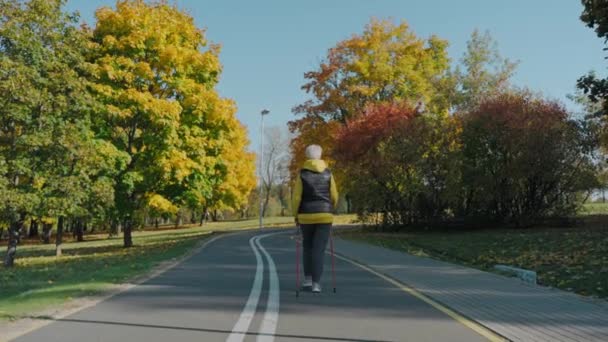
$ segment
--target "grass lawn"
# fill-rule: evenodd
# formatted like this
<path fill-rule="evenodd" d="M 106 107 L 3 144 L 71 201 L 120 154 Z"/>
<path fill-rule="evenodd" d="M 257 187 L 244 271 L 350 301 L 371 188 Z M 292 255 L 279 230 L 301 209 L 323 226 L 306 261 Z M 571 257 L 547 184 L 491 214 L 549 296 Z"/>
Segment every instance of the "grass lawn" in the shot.
<path fill-rule="evenodd" d="M 258 228 L 258 219 L 246 220 L 213 222 L 200 226 L 174 229 L 167 227 L 157 230 L 150 230 L 134 232 L 133 237 L 135 246 L 128 249 L 122 248 L 122 236 L 108 237 L 107 233 L 85 235 L 85 242 L 72 242 L 70 234 L 65 235 L 66 241 L 63 245 L 63 257 L 55 258 L 55 244 L 43 245 L 36 240 L 18 247 L 15 268 L 7 269 L 0 264 L 0 320 L 15 319 L 64 302 L 70 299 L 98 293 L 109 288 L 111 285 L 123 283 L 136 276 L 146 273 L 160 263 L 183 255 L 194 247 L 200 240 L 209 236 L 211 232 L 221 232 Z M 271 217 L 264 220 L 265 227 L 293 227 L 293 217 Z M 350 223 L 355 216 L 336 216 L 336 224 Z M 6 246 L 1 246 L 0 257 L 4 257 Z"/>
<path fill-rule="evenodd" d="M 59 258 L 54 257 L 54 246 L 44 245 L 24 246 L 18 250 L 15 268 L 10 269 L 0 268 L 0 319 L 15 319 L 42 309 L 63 303 L 69 299 L 97 293 L 109 288 L 113 284 L 119 284 L 148 271 L 161 262 L 183 255 L 202 239 L 210 235 L 210 230 L 185 229 L 181 231 L 168 231 L 164 234 L 135 234 L 134 239 L 135 247 L 128 249 L 122 248 L 122 238 L 100 239 L 78 243 L 68 243 L 63 246 L 63 256 Z"/>
<path fill-rule="evenodd" d="M 381 233 L 366 229 L 339 233 L 342 237 L 366 242 L 397 250 L 405 251 L 415 255 L 425 256 L 466 265 L 484 270 L 493 271 L 494 264 L 505 264 L 533 270 L 537 272 L 539 283 L 586 295 L 608 298 L 608 227 L 596 227 L 592 228 L 542 228 L 525 230 L 505 229 L 459 232 L 427 232 Z"/>
<path fill-rule="evenodd" d="M 608 213 L 608 203 L 604 203 L 599 202 L 595 203 L 585 203 L 579 211 L 579 215 L 585 216 L 588 215 L 607 215 Z"/>

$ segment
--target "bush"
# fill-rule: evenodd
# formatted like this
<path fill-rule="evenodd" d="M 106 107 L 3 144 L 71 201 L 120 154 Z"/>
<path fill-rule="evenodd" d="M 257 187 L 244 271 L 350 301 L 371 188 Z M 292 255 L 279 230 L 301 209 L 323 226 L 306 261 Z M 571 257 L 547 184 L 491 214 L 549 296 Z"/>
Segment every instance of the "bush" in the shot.
<path fill-rule="evenodd" d="M 386 225 L 406 225 L 443 219 L 450 216 L 450 210 L 456 198 L 459 182 L 459 124 L 454 118 L 438 115 L 419 115 L 405 103 L 386 103 L 369 106 L 364 114 L 344 127 L 338 134 L 334 157 L 337 161 L 337 166 L 346 170 L 348 177 L 345 185 L 353 201 L 354 210 L 364 218 L 377 213 L 382 213 L 382 223 Z"/>
<path fill-rule="evenodd" d="M 556 102 L 545 100 L 526 92 L 511 92 L 498 95 L 481 103 L 477 108 L 463 116 L 462 196 L 457 213 L 462 216 L 489 219 L 496 222 L 508 222 L 523 226 L 534 224 L 542 217 L 573 214 L 578 204 L 577 193 L 595 187 L 597 183 L 596 171 L 592 162 L 596 144 L 595 133 L 583 123 L 571 119 L 563 106 Z"/>
<path fill-rule="evenodd" d="M 562 105 L 525 92 L 510 92 L 498 95 L 483 102 L 471 112 L 453 116 L 418 113 L 405 103 L 381 103 L 368 106 L 364 113 L 348 123 L 338 131 L 332 157 L 336 160 L 336 167 L 346 175 L 343 187 L 352 200 L 354 210 L 364 219 L 376 218 L 376 223 L 393 226 L 425 225 L 441 223 L 451 220 L 468 223 L 505 223 L 528 226 L 548 217 L 573 215 L 581 201 L 579 194 L 598 186 L 594 156 L 597 146 L 596 134 L 592 128 L 583 122 L 572 120 Z"/>

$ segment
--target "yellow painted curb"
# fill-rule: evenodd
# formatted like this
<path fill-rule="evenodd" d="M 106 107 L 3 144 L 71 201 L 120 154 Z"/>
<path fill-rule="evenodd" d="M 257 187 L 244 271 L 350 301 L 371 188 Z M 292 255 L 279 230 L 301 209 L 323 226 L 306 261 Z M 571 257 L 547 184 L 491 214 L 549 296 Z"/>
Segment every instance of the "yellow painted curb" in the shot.
<path fill-rule="evenodd" d="M 477 322 L 466 317 L 444 305 L 425 295 L 413 288 L 377 271 L 366 265 L 352 259 L 336 253 L 335 256 L 340 259 L 350 263 L 358 267 L 379 277 L 405 292 L 421 300 L 430 305 L 434 308 L 444 313 L 450 317 L 493 342 L 500 342 L 509 341 L 509 340 L 500 335 Z"/>

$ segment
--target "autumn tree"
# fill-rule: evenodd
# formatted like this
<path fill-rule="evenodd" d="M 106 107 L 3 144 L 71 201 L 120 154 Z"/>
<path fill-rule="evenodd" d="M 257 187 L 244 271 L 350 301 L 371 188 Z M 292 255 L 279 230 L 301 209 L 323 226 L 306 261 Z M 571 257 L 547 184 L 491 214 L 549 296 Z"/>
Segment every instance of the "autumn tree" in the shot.
<path fill-rule="evenodd" d="M 485 100 L 465 117 L 463 125 L 463 191 L 464 197 L 461 216 L 480 217 L 493 221 L 513 223 L 524 226 L 535 223 L 540 218 L 553 215 L 564 215 L 574 212 L 578 204 L 578 193 L 597 187 L 596 169 L 593 160 L 597 145 L 597 136 L 585 122 L 571 119 L 569 114 L 561 104 L 543 98 L 526 91 L 510 91 Z"/>
<path fill-rule="evenodd" d="M 313 143 L 321 145 L 331 165 L 332 147 L 334 143 L 334 135 L 338 128 L 349 120 L 354 119 L 363 112 L 367 104 L 385 101 L 406 101 L 413 107 L 418 103 L 423 102 L 426 108 L 437 113 L 446 112 L 449 107 L 449 94 L 448 89 L 453 88 L 453 78 L 449 74 L 449 59 L 447 55 L 448 42 L 435 36 L 425 39 L 418 38 L 404 21 L 396 25 L 388 20 L 373 19 L 365 28 L 363 32 L 338 43 L 328 51 L 327 55 L 316 70 L 305 73 L 306 82 L 301 88 L 313 97 L 312 99 L 294 108 L 294 114 L 303 116 L 289 123 L 290 129 L 296 136 L 291 145 L 293 159 L 290 167 L 293 177 L 303 161 L 303 152 L 306 146 Z"/>
<path fill-rule="evenodd" d="M 221 157 L 223 168 L 222 176 L 220 184 L 214 187 L 210 198 L 203 198 L 201 202 L 204 206 L 203 215 L 206 210 L 230 210 L 228 211 L 244 210 L 249 203 L 248 199 L 250 194 L 256 185 L 255 166 L 255 155 L 251 152 L 247 151 L 249 143 L 246 128 L 235 120 L 232 125 L 233 129 L 228 134 L 227 143 L 223 150 Z"/>
<path fill-rule="evenodd" d="M 456 86 L 454 95 L 452 101 L 452 107 L 459 112 L 465 112 L 473 108 L 486 98 L 495 95 L 508 89 L 510 79 L 513 75 L 518 63 L 502 57 L 498 50 L 497 43 L 491 36 L 489 32 L 481 33 L 476 29 L 471 35 L 470 39 L 467 43 L 467 49 L 460 62 L 461 65 L 457 66 L 454 71 Z"/>
<path fill-rule="evenodd" d="M 420 100 L 424 101 L 429 107 L 438 111 L 447 110 L 448 104 L 442 94 L 437 91 L 447 74 L 449 63 L 446 49 L 448 45 L 447 41 L 434 36 L 426 40 L 416 37 L 405 21 L 395 25 L 392 21 L 373 19 L 365 28 L 363 32 L 339 43 L 328 51 L 326 59 L 320 64 L 319 69 L 304 74 L 308 82 L 302 86 L 303 90 L 312 95 L 313 99 L 295 108 L 294 113 L 316 116 L 344 123 L 350 118 L 360 114 L 368 102 L 394 100 L 405 100 L 414 104 Z"/>
<path fill-rule="evenodd" d="M 96 66 L 96 83 L 94 91 L 107 108 L 97 129 L 120 150 L 130 155 L 128 163 L 116 179 L 116 207 L 124 228 L 124 246 L 132 246 L 131 231 L 139 220 L 137 216 L 146 205 L 158 205 L 157 210 L 173 210 L 172 205 L 179 205 L 199 197 L 210 197 L 214 186 L 220 183 L 223 166 L 219 157 L 222 152 L 234 121 L 231 101 L 220 97 L 215 89 L 221 69 L 218 46 L 208 44 L 203 31 L 196 27 L 191 16 L 165 1 L 146 3 L 141 0 L 120 0 L 114 9 L 103 7 L 96 12 L 97 24 L 93 32 L 91 60 Z"/>
<path fill-rule="evenodd" d="M 364 218 L 381 213 L 380 222 L 387 225 L 408 225 L 444 219 L 449 216 L 447 212 L 455 203 L 460 181 L 459 173 L 460 131 L 459 124 L 456 118 L 433 114 L 421 114 L 406 102 L 389 102 L 368 105 L 364 113 L 340 129 L 336 141 L 335 154 L 337 161 L 337 168 L 345 170 L 348 176 L 343 185 L 351 193 L 355 211 Z"/>

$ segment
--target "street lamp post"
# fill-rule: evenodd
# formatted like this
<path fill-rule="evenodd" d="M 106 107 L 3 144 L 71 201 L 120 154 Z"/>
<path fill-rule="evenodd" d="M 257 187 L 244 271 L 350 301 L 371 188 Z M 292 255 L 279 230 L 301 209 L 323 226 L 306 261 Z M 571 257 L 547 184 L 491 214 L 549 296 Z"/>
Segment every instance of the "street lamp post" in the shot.
<path fill-rule="evenodd" d="M 264 146 L 264 116 L 270 113 L 267 109 L 261 110 L 261 123 L 260 146 L 260 205 L 259 224 L 259 228 L 262 229 L 263 227 L 263 222 L 264 204 L 263 200 L 264 184 L 264 169 L 263 156 L 264 150 L 263 152 Z"/>

